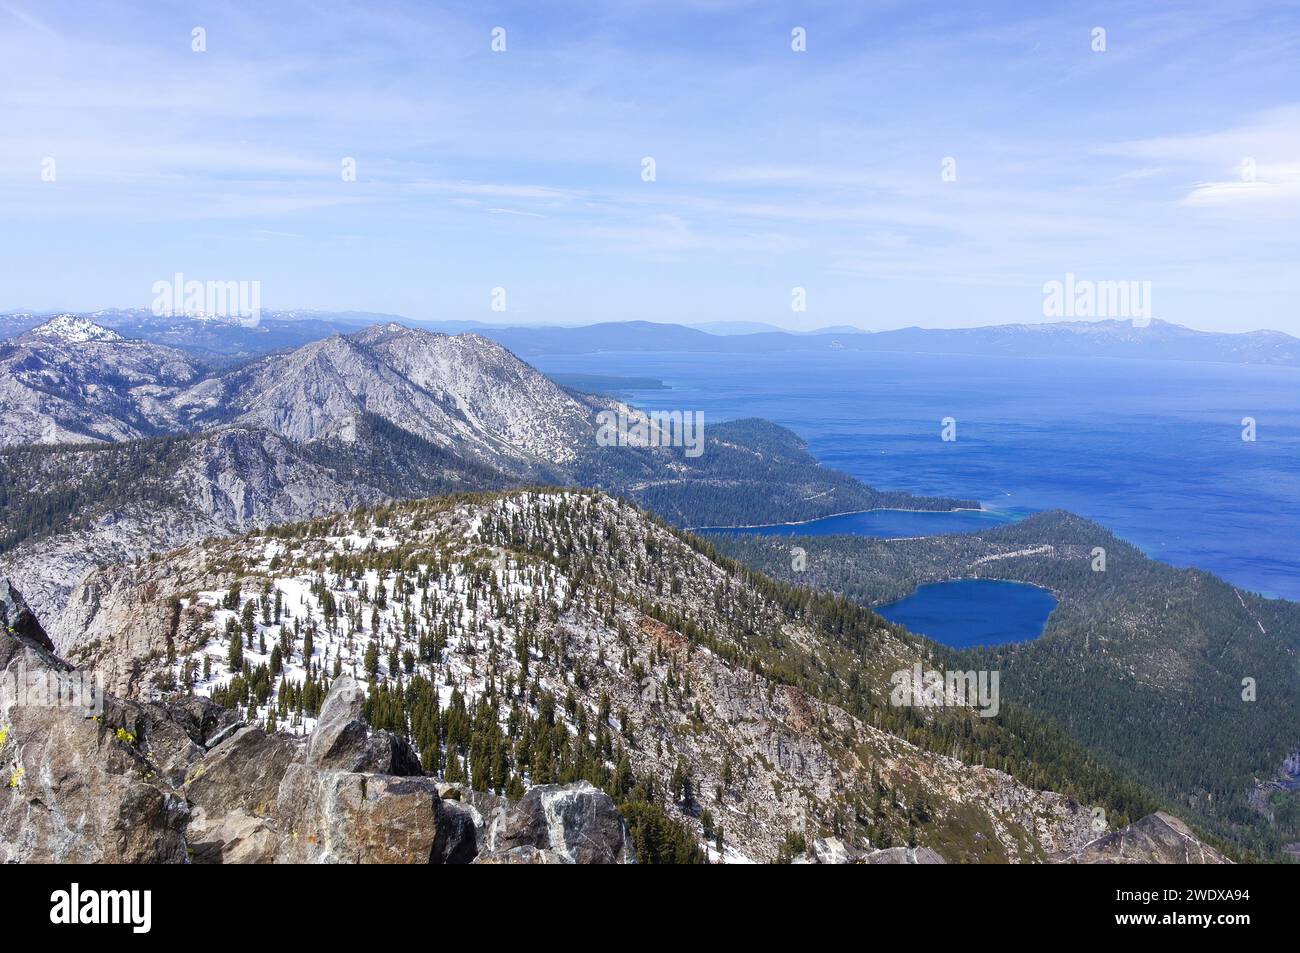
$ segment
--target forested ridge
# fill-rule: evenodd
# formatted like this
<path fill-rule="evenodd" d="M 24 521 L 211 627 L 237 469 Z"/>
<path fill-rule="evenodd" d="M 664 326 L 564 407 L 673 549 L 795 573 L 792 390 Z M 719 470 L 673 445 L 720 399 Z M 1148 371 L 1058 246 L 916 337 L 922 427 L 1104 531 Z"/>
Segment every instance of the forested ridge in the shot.
<path fill-rule="evenodd" d="M 937 647 L 958 668 L 1000 670 L 1003 698 L 1043 717 L 1103 759 L 1141 781 L 1215 835 L 1271 859 L 1283 858 L 1282 845 L 1299 837 L 1288 795 L 1281 795 L 1276 824 L 1251 801 L 1258 781 L 1275 777 L 1283 758 L 1300 743 L 1300 605 L 1241 591 L 1208 573 L 1174 568 L 1151 559 L 1099 526 L 1065 512 L 1050 512 L 984 533 L 890 541 L 853 537 L 712 537 L 720 550 L 764 570 L 871 605 L 896 600 L 925 582 L 974 577 L 1026 582 L 1050 588 L 1060 601 L 1040 638 L 1032 642 L 955 652 Z M 790 549 L 806 550 L 806 570 L 792 570 Z M 1244 700 L 1245 679 L 1253 679 L 1255 700 Z M 1095 569 L 1097 549 L 1105 550 L 1105 570 Z"/>
<path fill-rule="evenodd" d="M 184 693 L 214 677 L 213 697 L 275 727 L 293 727 L 313 715 L 331 679 L 351 667 L 372 684 L 368 713 L 373 723 L 411 739 L 428 769 L 497 793 L 517 792 L 523 783 L 587 779 L 623 803 L 632 827 L 661 845 L 646 856 L 687 856 L 675 819 L 685 816 L 709 843 L 730 838 L 737 804 L 752 806 L 757 778 L 774 769 L 758 755 L 694 746 L 716 729 L 688 659 L 700 652 L 780 696 L 839 707 L 865 724 L 931 754 L 1003 771 L 1035 790 L 1055 791 L 1104 810 L 1112 827 L 1146 815 L 1160 806 L 1155 796 L 1085 753 L 1069 737 L 1011 705 L 993 719 L 962 709 L 900 709 L 889 704 L 889 673 L 915 659 L 938 661 L 928 646 L 848 599 L 791 586 L 719 556 L 706 541 L 589 492 L 530 494 L 526 507 L 477 495 L 457 495 L 270 529 L 264 536 L 291 551 L 261 566 L 222 554 L 247 548 L 240 541 L 210 546 L 208 566 L 246 580 L 205 611 L 195 593 L 183 598 L 201 628 L 179 641 L 165 686 Z M 829 723 L 817 733 L 837 756 L 868 765 L 825 794 L 805 793 L 816 828 L 787 827 L 791 836 L 833 833 L 881 846 L 936 845 L 972 860 L 994 847 L 977 839 L 984 820 L 954 814 L 929 787 L 871 774 L 888 762 Z M 464 506 L 488 509 L 476 520 L 475 545 L 489 547 L 480 558 L 452 557 L 445 543 L 431 549 L 423 526 Z M 385 534 L 395 545 L 311 556 L 322 537 Z M 281 588 L 290 593 L 305 569 L 311 574 L 311 607 L 281 621 Z M 593 657 L 574 638 L 592 624 L 613 630 L 618 640 Z M 502 579 L 526 580 L 532 594 L 526 601 L 510 595 Z M 283 673 L 306 664 L 307 680 L 298 688 Z M 503 568 L 487 554 L 502 547 L 511 554 Z M 559 672 L 569 689 L 538 678 Z M 484 622 L 456 621 L 471 610 Z M 200 648 L 215 635 L 219 648 Z"/>

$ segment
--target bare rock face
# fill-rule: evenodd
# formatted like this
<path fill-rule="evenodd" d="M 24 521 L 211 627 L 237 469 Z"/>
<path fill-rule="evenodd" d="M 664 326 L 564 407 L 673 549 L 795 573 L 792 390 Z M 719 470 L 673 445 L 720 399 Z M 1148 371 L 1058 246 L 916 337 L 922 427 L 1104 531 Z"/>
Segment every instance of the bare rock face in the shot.
<path fill-rule="evenodd" d="M 259 726 L 243 726 L 213 747 L 193 769 L 185 780 L 183 790 L 192 807 L 189 835 L 195 863 L 266 863 L 274 859 L 280 836 L 272 822 L 279 795 L 281 782 L 290 764 L 301 756 L 301 740 L 285 735 L 268 736 Z"/>
<path fill-rule="evenodd" d="M 294 764 L 285 772 L 276 809 L 276 821 L 287 833 L 275 858 L 278 863 L 370 863 L 405 864 L 430 863 L 438 829 L 437 818 L 438 791 L 436 781 L 429 778 L 405 778 L 332 770 L 317 770 L 307 765 Z"/>
<path fill-rule="evenodd" d="M 438 826 L 431 862 L 441 864 L 473 863 L 486 839 L 487 819 L 496 817 L 506 806 L 506 800 L 495 795 L 464 790 L 454 785 L 443 785 L 439 787 L 440 799 L 436 808 Z"/>
<path fill-rule="evenodd" d="M 152 779 L 147 760 L 131 748 L 130 742 L 68 708 L 17 706 L 8 713 L 11 729 L 0 757 L 9 786 L 0 797 L 0 862 L 55 863 L 154 863 L 183 862 L 186 858 L 185 830 L 189 814 L 184 799 Z"/>
<path fill-rule="evenodd" d="M 12 585 L 8 579 L 0 579 L 0 630 L 13 636 L 18 640 L 30 646 L 38 647 L 50 653 L 54 652 L 54 645 L 21 595 Z"/>
<path fill-rule="evenodd" d="M 487 852 L 478 858 L 478 862 L 503 863 L 635 863 L 635 849 L 623 820 L 611 798 L 586 781 L 569 785 L 545 785 L 531 788 L 517 804 L 499 814 L 489 826 Z"/>
<path fill-rule="evenodd" d="M 1121 830 L 1104 835 L 1079 850 L 1052 858 L 1057 863 L 1091 864 L 1229 864 L 1233 862 L 1216 850 L 1200 841 L 1181 820 L 1164 812 L 1158 812 L 1142 819 Z"/>
<path fill-rule="evenodd" d="M 5 623 L 0 633 L 0 664 L 4 665 L 0 702 L 0 819 L 0 862 L 155 863 L 185 861 L 188 806 L 161 777 L 151 755 L 172 764 L 201 751 L 181 726 L 153 731 L 165 713 L 105 696 L 101 713 L 66 699 L 53 699 L 12 690 L 35 679 L 62 679 L 71 667 L 51 654 L 49 642 L 16 591 L 6 582 L 0 584 L 0 607 Z"/>
<path fill-rule="evenodd" d="M 308 741 L 305 756 L 307 764 L 320 768 L 343 768 L 361 757 L 370 730 L 363 717 L 365 692 L 351 675 L 342 674 L 334 680 L 319 713 L 317 724 Z"/>
<path fill-rule="evenodd" d="M 77 596 L 62 613 L 54 614 L 50 631 L 58 652 L 79 667 L 92 669 L 103 681 L 106 690 L 123 697 L 141 697 L 146 681 L 144 677 L 150 659 L 161 664 L 167 656 L 169 646 L 174 646 L 180 620 L 179 607 L 154 597 L 162 584 L 170 592 L 192 583 L 193 578 L 182 573 L 161 580 L 149 574 L 154 570 L 148 566 L 118 575 L 97 574 L 77 590 Z"/>
<path fill-rule="evenodd" d="M 419 757 L 414 748 L 404 739 L 386 730 L 375 731 L 368 739 L 360 761 L 354 770 L 405 777 L 421 776 L 424 772 Z"/>
<path fill-rule="evenodd" d="M 135 739 L 134 746 L 149 765 L 149 771 L 156 777 L 173 785 L 180 785 L 195 762 L 204 756 L 214 737 L 238 725 L 238 719 L 233 713 L 204 698 L 192 698 L 162 703 L 139 703 L 129 702 L 106 695 L 106 702 L 102 722 L 110 731 Z"/>
<path fill-rule="evenodd" d="M 20 670 L 31 669 L 41 671 L 67 671 L 72 668 L 56 656 L 52 642 L 24 599 L 7 578 L 0 578 L 0 671 L 12 676 Z"/>
<path fill-rule="evenodd" d="M 33 679 L 54 681 L 65 677 L 72 668 L 52 654 L 52 644 L 18 592 L 6 581 L 0 581 L 0 662 L 3 678 L 0 694 L 0 792 L 0 862 L 50 862 L 117 863 L 178 861 L 185 858 L 184 829 L 189 814 L 185 802 L 157 780 L 147 752 L 151 742 L 124 726 L 150 722 L 150 715 L 137 706 L 106 699 L 102 715 L 66 700 L 27 694 Z M 156 747 L 176 753 L 191 744 L 183 731 L 165 741 L 160 738 Z"/>

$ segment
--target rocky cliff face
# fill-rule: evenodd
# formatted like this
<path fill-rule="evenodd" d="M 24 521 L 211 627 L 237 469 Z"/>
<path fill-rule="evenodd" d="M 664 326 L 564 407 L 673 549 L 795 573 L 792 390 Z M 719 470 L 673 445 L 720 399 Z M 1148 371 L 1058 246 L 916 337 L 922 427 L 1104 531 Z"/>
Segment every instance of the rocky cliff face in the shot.
<path fill-rule="evenodd" d="M 64 631 L 75 631 L 88 608 L 107 595 L 94 582 L 81 586 L 97 566 L 127 563 L 184 543 L 381 501 L 390 496 L 382 489 L 305 455 L 285 438 L 262 430 L 231 427 L 200 434 L 143 465 L 134 482 L 106 501 L 89 500 L 68 526 L 53 535 L 33 538 L 0 556 L 0 569 L 27 597 L 57 642 Z M 105 455 L 119 453 L 117 448 L 66 449 L 27 472 L 34 489 L 57 493 L 73 473 L 93 474 L 106 465 Z"/>

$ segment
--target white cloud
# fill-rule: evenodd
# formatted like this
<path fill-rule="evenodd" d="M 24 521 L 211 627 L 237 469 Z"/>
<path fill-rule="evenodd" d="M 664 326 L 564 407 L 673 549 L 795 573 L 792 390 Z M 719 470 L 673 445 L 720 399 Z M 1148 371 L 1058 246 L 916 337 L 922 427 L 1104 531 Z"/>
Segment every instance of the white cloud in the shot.
<path fill-rule="evenodd" d="M 1269 202 L 1280 206 L 1300 200 L 1300 170 L 1293 170 L 1278 176 L 1272 181 L 1257 178 L 1251 181 L 1241 179 L 1200 183 L 1180 202 L 1186 206 L 1223 208 L 1248 203 L 1252 204 Z M 1277 212 L 1294 214 L 1294 210 L 1276 208 Z"/>
<path fill-rule="evenodd" d="M 1183 206 L 1260 213 L 1295 214 L 1293 206 L 1300 198 L 1300 104 L 1291 104 L 1255 113 L 1236 125 L 1216 131 L 1132 141 L 1110 145 L 1097 150 L 1103 154 L 1130 157 L 1209 175 L 1230 173 L 1234 178 L 1202 178 L 1178 202 Z"/>

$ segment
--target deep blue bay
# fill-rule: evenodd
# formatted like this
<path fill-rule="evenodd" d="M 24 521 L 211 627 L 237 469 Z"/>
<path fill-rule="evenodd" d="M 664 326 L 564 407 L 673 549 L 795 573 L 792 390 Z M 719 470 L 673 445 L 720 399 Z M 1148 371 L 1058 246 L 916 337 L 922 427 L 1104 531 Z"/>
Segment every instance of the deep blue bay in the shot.
<path fill-rule="evenodd" d="M 811 521 L 743 527 L 696 527 L 697 531 L 724 534 L 748 534 L 768 536 L 796 536 L 856 535 L 891 539 L 973 532 L 1011 522 L 1025 514 L 1010 510 L 977 510 L 927 511 L 891 509 L 879 509 L 831 516 Z"/>
<path fill-rule="evenodd" d="M 1062 508 L 1095 520 L 1165 563 L 1203 568 L 1251 591 L 1300 600 L 1300 368 L 1139 360 L 1030 359 L 844 351 L 739 356 L 691 353 L 610 353 L 529 357 L 543 371 L 658 378 L 668 389 L 631 391 L 626 399 L 648 409 L 703 410 L 707 424 L 745 417 L 765 417 L 798 433 L 821 462 L 883 489 L 977 499 L 996 516 Z M 875 536 L 929 535 L 983 527 L 964 514 L 910 514 L 876 511 L 765 532 L 861 532 Z M 940 440 L 940 420 L 948 415 L 957 419 L 957 441 Z M 1257 441 L 1241 441 L 1241 420 L 1248 415 L 1257 421 Z"/>
<path fill-rule="evenodd" d="M 876 608 L 880 615 L 917 633 L 954 648 L 997 645 L 1028 641 L 1039 637 L 1058 602 L 1049 590 L 1023 583 L 981 579 L 961 579 L 923 585 L 905 599 Z"/>

